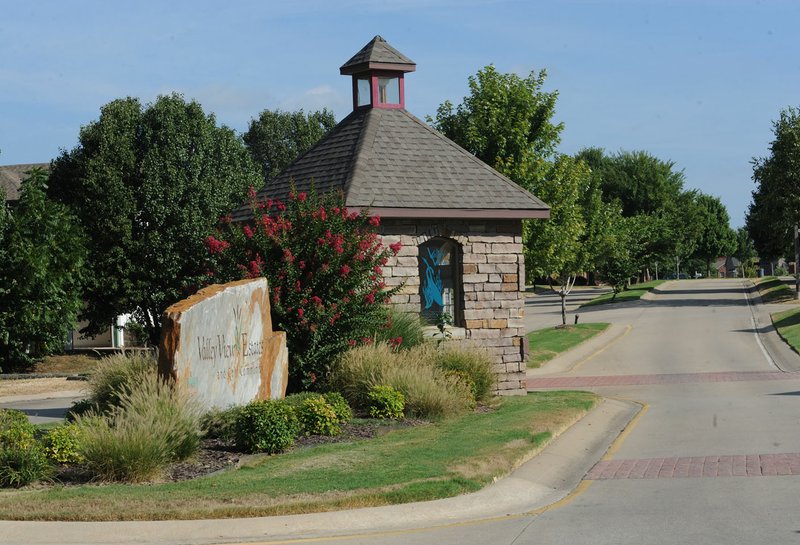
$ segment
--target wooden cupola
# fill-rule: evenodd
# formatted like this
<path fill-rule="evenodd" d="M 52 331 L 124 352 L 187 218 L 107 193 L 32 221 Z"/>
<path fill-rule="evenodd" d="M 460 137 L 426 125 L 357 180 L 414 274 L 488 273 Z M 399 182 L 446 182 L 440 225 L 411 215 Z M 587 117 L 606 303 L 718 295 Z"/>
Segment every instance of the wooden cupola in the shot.
<path fill-rule="evenodd" d="M 353 109 L 370 108 L 405 109 L 404 84 L 404 74 L 415 71 L 416 66 L 414 62 L 391 46 L 380 35 L 376 36 L 340 68 L 340 75 L 352 75 L 353 101 Z"/>

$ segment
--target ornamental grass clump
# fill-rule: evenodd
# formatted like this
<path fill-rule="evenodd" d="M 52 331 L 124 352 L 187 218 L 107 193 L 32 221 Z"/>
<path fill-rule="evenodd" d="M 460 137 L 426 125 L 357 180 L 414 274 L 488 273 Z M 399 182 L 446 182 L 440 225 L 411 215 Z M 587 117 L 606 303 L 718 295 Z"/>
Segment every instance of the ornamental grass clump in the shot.
<path fill-rule="evenodd" d="M 332 373 L 330 385 L 341 392 L 355 406 L 365 410 L 369 408 L 368 392 L 377 386 L 390 386 L 403 394 L 406 416 L 436 420 L 461 415 L 475 407 L 475 401 L 470 386 L 463 378 L 436 365 L 434 357 L 437 347 L 424 344 L 405 351 L 397 351 L 382 342 L 355 348 L 342 355 Z"/>
<path fill-rule="evenodd" d="M 447 371 L 457 374 L 466 380 L 476 401 L 485 402 L 490 398 L 497 382 L 496 374 L 491 370 L 491 362 L 485 352 L 472 348 L 468 348 L 451 344 L 443 347 L 431 354 L 437 366 Z"/>
<path fill-rule="evenodd" d="M 418 314 L 409 313 L 398 310 L 392 305 L 389 305 L 387 309 L 387 318 L 385 323 L 380 326 L 375 330 L 373 335 L 375 342 L 383 342 L 395 349 L 409 349 L 424 343 L 424 336 L 422 323 Z"/>
<path fill-rule="evenodd" d="M 365 210 L 360 213 L 347 212 L 342 194 L 330 193 L 320 198 L 316 193 L 292 192 L 287 203 L 269 200 L 257 202 L 255 191 L 250 192 L 253 220 L 245 225 L 223 220 L 215 236 L 207 237 L 209 282 L 221 282 L 266 276 L 271 292 L 271 314 L 274 328 L 286 332 L 290 363 L 289 392 L 315 388 L 328 373 L 330 362 L 350 347 L 371 341 L 376 325 L 386 323 L 386 302 L 398 288 L 388 289 L 384 283 L 382 267 L 400 250 L 400 242 L 384 246 L 378 234 L 379 218 L 369 216 Z"/>
<path fill-rule="evenodd" d="M 188 458 L 199 449 L 199 420 L 200 412 L 186 389 L 176 384 L 166 383 L 154 374 L 143 374 L 138 384 L 132 385 L 129 390 L 116 392 L 118 403 L 106 413 L 92 412 L 77 417 L 76 422 L 82 433 L 80 454 L 85 458 L 86 467 L 101 480 L 139 482 L 151 479 L 159 475 L 169 463 Z"/>
<path fill-rule="evenodd" d="M 132 391 L 135 386 L 141 383 L 145 376 L 157 376 L 157 362 L 153 354 L 149 353 L 136 352 L 117 354 L 103 358 L 98 364 L 89 379 L 88 384 L 89 395 L 85 403 L 80 404 L 78 409 L 72 411 L 78 414 L 94 409 L 100 412 L 105 412 L 119 405 L 121 396 Z"/>

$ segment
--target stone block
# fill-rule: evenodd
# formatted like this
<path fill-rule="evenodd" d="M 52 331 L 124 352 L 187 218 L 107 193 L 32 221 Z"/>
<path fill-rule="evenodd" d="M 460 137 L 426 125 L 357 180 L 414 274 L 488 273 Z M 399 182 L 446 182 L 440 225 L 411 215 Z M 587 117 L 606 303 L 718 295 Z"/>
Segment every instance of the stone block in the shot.
<path fill-rule="evenodd" d="M 474 329 L 469 331 L 469 338 L 474 339 L 490 339 L 500 337 L 503 330 L 499 329 Z"/>
<path fill-rule="evenodd" d="M 488 277 L 488 282 L 491 283 L 500 283 L 504 280 L 500 274 L 489 274 Z"/>
<path fill-rule="evenodd" d="M 208 286 L 192 296 L 168 307 L 162 317 L 162 335 L 159 352 L 159 374 L 188 387 L 204 409 L 225 408 L 231 405 L 244 405 L 254 400 L 277 399 L 284 397 L 288 380 L 288 353 L 285 333 L 272 331 L 269 290 L 265 277 Z"/>
<path fill-rule="evenodd" d="M 392 267 L 392 275 L 400 277 L 418 277 L 419 271 L 418 267 L 402 266 Z"/>
<path fill-rule="evenodd" d="M 477 264 L 464 264 L 463 267 L 463 274 L 467 275 L 468 274 L 474 274 L 478 272 L 478 268 Z"/>
<path fill-rule="evenodd" d="M 510 240 L 506 243 L 495 242 L 491 244 L 491 253 L 518 254 L 522 253 L 522 243 L 511 243 L 512 237 L 508 237 Z"/>
<path fill-rule="evenodd" d="M 487 254 L 465 253 L 462 257 L 462 261 L 464 264 L 471 263 L 487 263 Z"/>
<path fill-rule="evenodd" d="M 488 274 L 463 274 L 462 279 L 463 283 L 467 284 L 468 283 L 482 283 L 487 282 L 488 278 Z"/>
<path fill-rule="evenodd" d="M 399 255 L 395 257 L 395 261 L 394 265 L 401 267 L 411 267 L 418 268 L 419 265 L 417 256 L 399 256 Z"/>
<path fill-rule="evenodd" d="M 517 274 L 503 274 L 502 277 L 502 282 L 505 283 L 513 283 L 518 284 L 518 282 L 519 278 Z"/>
<path fill-rule="evenodd" d="M 519 292 L 519 288 L 518 284 L 514 283 L 505 283 L 501 284 L 501 291 L 508 292 Z"/>
<path fill-rule="evenodd" d="M 502 329 L 508 327 L 508 320 L 502 319 L 493 319 L 488 321 L 487 327 L 493 329 Z"/>
<path fill-rule="evenodd" d="M 472 309 L 466 310 L 466 308 L 463 312 L 465 320 L 485 320 L 494 318 L 494 314 L 492 309 Z"/>
<path fill-rule="evenodd" d="M 501 264 L 517 264 L 519 260 L 519 256 L 515 254 L 488 254 L 488 263 Z"/>
<path fill-rule="evenodd" d="M 465 327 L 468 329 L 476 329 L 483 328 L 484 326 L 484 320 L 480 319 L 466 319 L 465 322 Z M 466 310 L 465 313 L 467 312 Z"/>
<path fill-rule="evenodd" d="M 479 254 L 487 254 L 487 244 L 485 243 L 474 242 L 470 245 L 471 247 L 471 252 Z M 474 240 L 474 237 L 470 237 L 470 240 Z"/>
<path fill-rule="evenodd" d="M 492 292 L 486 292 L 482 291 L 477 293 L 477 300 L 480 301 L 490 301 L 494 300 L 494 293 Z"/>

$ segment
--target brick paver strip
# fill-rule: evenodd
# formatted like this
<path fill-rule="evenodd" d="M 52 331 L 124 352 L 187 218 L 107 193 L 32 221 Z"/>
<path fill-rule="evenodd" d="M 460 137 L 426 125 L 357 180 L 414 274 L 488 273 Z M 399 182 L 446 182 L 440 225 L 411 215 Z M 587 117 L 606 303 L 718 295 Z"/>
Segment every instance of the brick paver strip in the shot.
<path fill-rule="evenodd" d="M 585 476 L 585 480 L 678 478 L 766 476 L 789 475 L 800 475 L 800 453 L 784 453 L 777 454 L 689 457 L 605 460 L 597 463 Z"/>
<path fill-rule="evenodd" d="M 632 375 L 588 376 L 572 376 L 540 377 L 527 379 L 527 389 L 533 389 L 587 387 L 615 386 L 626 385 L 661 385 L 693 383 L 785 380 L 800 379 L 800 373 L 775 371 L 755 372 L 723 372 Z"/>

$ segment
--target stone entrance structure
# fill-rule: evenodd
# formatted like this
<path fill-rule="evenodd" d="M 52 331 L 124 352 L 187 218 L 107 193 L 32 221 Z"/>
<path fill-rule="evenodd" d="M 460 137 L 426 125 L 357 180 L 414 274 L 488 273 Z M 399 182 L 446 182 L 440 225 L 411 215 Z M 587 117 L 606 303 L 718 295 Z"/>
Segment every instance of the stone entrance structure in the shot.
<path fill-rule="evenodd" d="M 404 75 L 417 69 L 415 64 L 378 35 L 341 67 L 339 73 L 353 77 L 353 111 L 334 130 L 258 193 L 260 198 L 287 199 L 293 183 L 298 191 L 308 191 L 313 185 L 318 192 L 342 191 L 348 210 L 359 211 L 365 208 L 381 218 L 381 233 L 386 244 L 402 241 L 402 250 L 383 268 L 388 286 L 404 285 L 392 301 L 403 310 L 418 313 L 429 322 L 445 311 L 453 318 L 453 337 L 461 337 L 486 349 L 492 358 L 498 377 L 498 394 L 525 394 L 524 329 L 524 261 L 522 253 L 522 219 L 549 218 L 547 205 L 406 111 Z M 250 216 L 249 206 L 235 212 L 234 219 L 245 221 Z"/>

